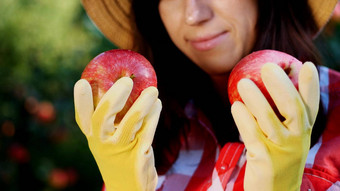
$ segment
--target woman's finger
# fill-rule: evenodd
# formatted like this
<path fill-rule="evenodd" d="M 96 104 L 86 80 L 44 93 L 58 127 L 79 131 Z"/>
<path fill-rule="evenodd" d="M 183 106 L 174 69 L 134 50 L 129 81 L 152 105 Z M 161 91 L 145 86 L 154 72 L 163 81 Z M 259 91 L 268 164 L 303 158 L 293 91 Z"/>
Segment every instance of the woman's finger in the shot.
<path fill-rule="evenodd" d="M 249 110 L 254 116 L 259 126 L 265 135 L 272 141 L 278 145 L 281 141 L 281 135 L 286 130 L 265 97 L 261 91 L 256 85 L 255 83 L 248 79 L 241 79 L 238 84 L 238 90 L 241 97 L 246 106 Z"/>
<path fill-rule="evenodd" d="M 93 103 L 92 90 L 90 85 L 86 80 L 82 79 L 78 81 L 77 81 L 75 85 L 74 86 L 74 98 L 76 121 L 78 125 L 82 131 L 86 136 L 90 136 L 91 134 L 91 120 L 93 113 L 94 108 Z"/>
<path fill-rule="evenodd" d="M 261 130 L 258 126 L 256 121 L 254 117 L 244 104 L 238 101 L 234 102 L 231 108 L 231 112 L 238 129 L 242 139 L 247 149 L 250 156 L 255 155 L 255 153 L 262 152 L 258 150 L 261 150 L 264 146 L 263 141 L 265 138 L 265 136 Z"/>
<path fill-rule="evenodd" d="M 106 92 L 99 102 L 94 112 L 92 119 L 94 128 L 93 131 L 95 137 L 104 140 L 113 135 L 114 130 L 115 132 L 114 121 L 117 113 L 119 113 L 123 108 L 132 90 L 133 85 L 133 81 L 128 77 L 122 77 L 114 83 L 112 87 Z"/>
<path fill-rule="evenodd" d="M 309 62 L 306 62 L 302 67 L 299 74 L 299 91 L 302 98 L 305 104 L 309 118 L 309 123 L 311 127 L 312 127 L 316 119 L 317 114 L 319 109 L 320 91 L 319 86 L 319 79 L 317 70 L 313 63 Z"/>
<path fill-rule="evenodd" d="M 143 90 L 141 94 L 135 102 L 131 107 L 123 118 L 118 127 L 112 138 L 114 142 L 122 144 L 129 144 L 134 138 L 136 133 L 140 128 L 143 123 L 145 116 L 147 116 L 150 112 L 158 97 L 158 92 L 157 88 L 153 87 L 149 87 L 144 90 Z"/>
<path fill-rule="evenodd" d="M 162 108 L 162 104 L 160 100 L 158 98 L 157 100 L 154 104 L 151 110 L 145 118 L 144 118 L 142 127 L 138 133 L 137 134 L 139 137 L 140 142 L 142 151 L 143 153 L 147 153 L 151 147 L 151 146 L 154 136 L 158 122 L 160 114 Z"/>
<path fill-rule="evenodd" d="M 280 113 L 285 119 L 284 123 L 287 128 L 294 134 L 300 134 L 304 130 L 300 128 L 303 127 L 308 117 L 306 113 L 305 106 L 301 98 L 299 93 L 287 75 L 282 68 L 275 64 L 271 63 L 267 63 L 262 67 L 261 72 L 261 76 L 264 84 L 269 93 L 278 109 Z"/>

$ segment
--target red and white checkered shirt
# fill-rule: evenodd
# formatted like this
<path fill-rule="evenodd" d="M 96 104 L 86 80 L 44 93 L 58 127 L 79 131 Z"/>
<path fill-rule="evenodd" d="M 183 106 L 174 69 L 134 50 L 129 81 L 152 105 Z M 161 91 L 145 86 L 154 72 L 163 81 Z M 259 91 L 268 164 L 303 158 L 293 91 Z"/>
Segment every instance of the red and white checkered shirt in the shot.
<path fill-rule="evenodd" d="M 188 144 L 180 150 L 179 156 L 168 172 L 164 175 L 160 175 L 158 180 L 157 191 L 203 191 L 207 190 L 220 191 L 236 191 L 243 190 L 243 181 L 246 163 L 245 146 L 241 143 L 228 143 L 221 148 L 218 143 L 212 130 L 208 122 L 202 113 L 197 112 L 195 116 L 196 121 L 191 120 L 191 131 L 188 136 Z M 340 190 L 340 73 L 325 67 L 319 67 L 321 97 L 322 105 L 327 117 L 327 123 L 326 128 L 319 140 L 311 149 L 308 156 L 302 182 L 301 190 L 312 191 L 322 191 L 327 190 L 331 191 Z M 189 112 L 188 116 L 192 117 Z"/>
<path fill-rule="evenodd" d="M 202 113 L 196 111 L 195 117 L 191 116 L 192 107 L 189 103 L 187 115 L 191 121 L 191 130 L 187 138 L 188 145 L 183 146 L 177 159 L 168 172 L 164 175 L 160 175 L 158 180 L 157 191 L 242 191 L 246 163 L 245 146 L 241 143 L 227 143 L 221 148 L 217 141 L 209 123 Z M 319 67 L 321 98 L 322 105 L 327 117 L 327 122 L 325 130 L 317 143 L 311 148 L 307 158 L 301 188 L 304 191 L 340 191 L 340 73 L 325 67 Z"/>

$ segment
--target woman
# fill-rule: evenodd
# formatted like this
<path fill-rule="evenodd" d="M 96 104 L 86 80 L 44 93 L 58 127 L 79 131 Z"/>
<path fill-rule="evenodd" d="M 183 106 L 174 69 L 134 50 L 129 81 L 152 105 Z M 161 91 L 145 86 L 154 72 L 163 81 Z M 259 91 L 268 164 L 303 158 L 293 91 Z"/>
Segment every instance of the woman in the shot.
<path fill-rule="evenodd" d="M 310 89 L 312 94 L 304 93 L 297 94 L 289 89 L 271 86 L 273 90 L 281 89 L 285 92 L 303 99 L 301 117 L 289 116 L 308 121 L 297 128 L 307 130 L 283 144 L 270 144 L 285 136 L 276 132 L 271 136 L 264 136 L 273 129 L 277 129 L 273 123 L 267 130 L 260 121 L 272 121 L 270 117 L 257 114 L 249 103 L 255 102 L 256 110 L 262 112 L 264 107 L 258 103 L 261 95 L 250 98 L 242 97 L 246 104 L 237 103 L 232 106 L 232 115 L 229 111 L 231 106 L 227 98 L 227 81 L 229 73 L 240 59 L 253 51 L 264 49 L 275 49 L 291 54 L 303 62 L 310 61 L 316 64 L 320 63 L 316 50 L 313 44 L 313 39 L 327 22 L 337 1 L 333 0 L 288 1 L 252 0 L 233 1 L 177 0 L 131 1 L 83 0 L 84 7 L 89 15 L 105 35 L 120 48 L 132 49 L 141 53 L 153 63 L 158 79 L 158 89 L 147 88 L 120 125 L 111 125 L 119 105 L 117 100 L 125 100 L 132 85 L 129 79 L 118 80 L 103 99 L 103 106 L 93 111 L 91 92 L 88 84 L 82 80 L 75 85 L 75 101 L 77 122 L 88 139 L 90 148 L 102 174 L 107 190 L 286 190 L 309 189 L 313 190 L 340 189 L 340 164 L 335 145 L 339 145 L 340 130 L 336 128 L 339 105 L 338 95 L 328 88 L 339 89 L 332 81 L 340 78 L 339 74 L 324 67 L 319 67 L 321 91 L 321 106 L 318 114 L 318 83 L 305 76 L 306 82 L 299 84 L 302 89 Z M 253 95 L 257 88 L 250 82 L 244 79 L 240 88 Z M 315 67 L 310 64 L 306 64 L 304 75 L 317 79 Z M 267 74 L 269 81 L 285 79 L 282 73 L 277 76 Z M 157 129 L 153 143 L 154 155 L 150 147 L 156 125 Z M 269 73 L 276 71 L 276 67 L 268 66 Z M 142 115 L 135 119 L 133 114 L 141 111 Z M 288 109 L 301 107 L 289 103 Z M 290 127 L 286 122 L 276 124 Z M 314 123 L 313 134 L 309 134 Z M 310 145 L 312 152 L 307 156 Z M 159 118 L 160 107 L 163 112 Z M 111 109 L 107 110 L 106 102 Z M 162 106 L 158 98 L 158 90 Z M 239 130 L 243 141 L 240 140 Z"/>

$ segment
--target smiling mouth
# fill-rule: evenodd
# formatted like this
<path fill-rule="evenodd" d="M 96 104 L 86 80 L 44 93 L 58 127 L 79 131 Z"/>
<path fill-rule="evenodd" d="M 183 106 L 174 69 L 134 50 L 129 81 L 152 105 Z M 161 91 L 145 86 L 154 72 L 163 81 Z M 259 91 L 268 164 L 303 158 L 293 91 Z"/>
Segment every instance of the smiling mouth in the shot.
<path fill-rule="evenodd" d="M 220 43 L 225 37 L 228 33 L 225 31 L 220 33 L 219 33 L 215 35 L 203 37 L 204 38 L 197 38 L 192 40 L 188 40 L 192 47 L 197 50 L 200 51 L 207 51 L 212 49 L 219 45 Z"/>

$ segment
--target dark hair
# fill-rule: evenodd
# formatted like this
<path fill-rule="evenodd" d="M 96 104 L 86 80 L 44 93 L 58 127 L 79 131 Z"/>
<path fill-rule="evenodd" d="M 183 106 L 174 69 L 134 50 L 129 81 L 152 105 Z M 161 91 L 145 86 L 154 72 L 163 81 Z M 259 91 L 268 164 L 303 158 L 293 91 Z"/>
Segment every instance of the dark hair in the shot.
<path fill-rule="evenodd" d="M 153 145 L 157 170 L 161 174 L 165 173 L 175 160 L 178 155 L 181 146 L 180 135 L 185 135 L 190 128 L 189 123 L 184 111 L 185 105 L 192 99 L 196 107 L 202 111 L 210 121 L 219 142 L 222 146 L 227 142 L 234 142 L 239 140 L 238 132 L 231 115 L 230 110 L 230 105 L 225 105 L 213 87 L 210 77 L 187 58 L 171 41 L 161 21 L 158 10 L 158 6 L 159 0 L 150 0 L 150 2 L 135 0 L 132 5 L 138 30 L 142 37 L 136 36 L 135 41 L 139 51 L 145 55 L 152 62 L 158 77 L 158 87 L 163 105 L 163 109 L 155 137 Z M 310 9 L 307 0 L 302 0 L 298 1 L 292 0 L 258 0 L 258 7 L 259 13 L 257 27 L 257 40 L 253 50 L 270 49 L 279 50 L 290 54 L 303 61 L 311 61 L 315 63 L 319 63 L 319 58 L 315 47 L 313 44 L 312 36 L 318 31 Z M 319 131 L 315 137 L 321 136 Z"/>
<path fill-rule="evenodd" d="M 258 31 L 258 37 L 255 45 L 254 50 L 266 49 L 273 49 L 282 51 L 294 56 L 303 62 L 307 61 L 311 61 L 316 64 L 320 64 L 320 57 L 318 51 L 313 42 L 314 35 L 318 32 L 318 28 L 313 18 L 312 13 L 308 5 L 308 0 L 300 0 L 298 1 L 294 0 L 278 1 L 258 0 L 259 13 L 257 27 Z"/>

